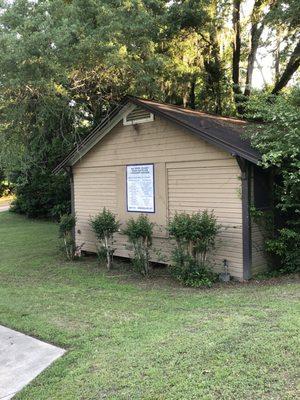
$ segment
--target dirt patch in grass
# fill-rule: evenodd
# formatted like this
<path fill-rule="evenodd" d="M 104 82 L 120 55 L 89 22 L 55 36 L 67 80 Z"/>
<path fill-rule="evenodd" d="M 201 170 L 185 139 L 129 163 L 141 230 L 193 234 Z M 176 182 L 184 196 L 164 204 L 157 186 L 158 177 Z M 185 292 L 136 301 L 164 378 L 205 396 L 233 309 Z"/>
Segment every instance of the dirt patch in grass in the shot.
<path fill-rule="evenodd" d="M 115 257 L 113 267 L 109 272 L 104 265 L 97 264 L 100 271 L 106 275 L 109 278 L 118 280 L 118 282 L 129 283 L 148 289 L 157 289 L 161 288 L 176 289 L 183 289 L 187 290 L 198 291 L 200 288 L 189 288 L 184 286 L 173 278 L 170 273 L 167 266 L 156 264 L 152 265 L 150 277 L 146 278 L 132 270 L 130 260 L 122 258 Z M 217 282 L 209 289 L 203 288 L 200 290 L 229 289 L 239 288 L 247 286 L 274 286 L 297 282 L 300 283 L 300 274 L 289 274 L 291 275 L 286 275 L 274 277 L 255 278 L 241 282 L 237 280 L 231 280 L 229 283 Z M 89 254 L 89 256 L 84 258 L 96 261 L 96 256 Z"/>

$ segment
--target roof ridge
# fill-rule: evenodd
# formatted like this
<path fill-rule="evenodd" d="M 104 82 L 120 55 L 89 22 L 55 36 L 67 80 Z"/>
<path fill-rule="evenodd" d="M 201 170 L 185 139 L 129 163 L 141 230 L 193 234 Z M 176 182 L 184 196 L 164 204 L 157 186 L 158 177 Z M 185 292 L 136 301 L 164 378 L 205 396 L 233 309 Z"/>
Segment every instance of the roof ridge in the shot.
<path fill-rule="evenodd" d="M 54 174 L 58 172 L 66 166 L 76 162 L 76 158 L 80 152 L 82 157 L 89 149 L 90 144 L 96 139 L 95 145 L 101 136 L 101 132 L 105 130 L 110 121 L 117 116 L 128 103 L 143 107 L 153 113 L 174 123 L 175 123 L 211 144 L 216 146 L 230 153 L 234 156 L 239 156 L 246 159 L 251 162 L 258 163 L 260 156 L 258 151 L 251 147 L 251 143 L 242 136 L 246 121 L 219 116 L 200 111 L 192 110 L 173 105 L 152 100 L 148 100 L 129 95 L 127 95 L 121 101 L 117 107 L 88 135 L 83 140 L 80 144 L 76 145 L 73 149 L 57 167 L 53 170 Z"/>
<path fill-rule="evenodd" d="M 130 95 L 125 96 L 129 99 L 136 99 L 140 101 L 145 101 L 150 102 L 156 104 L 164 105 L 170 107 L 182 110 L 183 111 L 187 111 L 193 113 L 202 114 L 220 119 L 229 120 L 233 120 L 234 122 L 238 122 L 243 124 L 247 124 L 248 122 L 247 120 L 232 116 L 225 116 L 210 112 L 201 110 L 199 109 L 191 109 L 191 108 L 173 104 L 160 101 L 153 99 L 149 99 L 131 95 Z"/>

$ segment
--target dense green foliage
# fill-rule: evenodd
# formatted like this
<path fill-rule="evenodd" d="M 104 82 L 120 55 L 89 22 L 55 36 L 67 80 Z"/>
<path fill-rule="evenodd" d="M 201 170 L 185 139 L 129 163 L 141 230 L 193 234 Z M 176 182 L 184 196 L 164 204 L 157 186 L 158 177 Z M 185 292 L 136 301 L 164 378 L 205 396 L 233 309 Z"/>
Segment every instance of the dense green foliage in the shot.
<path fill-rule="evenodd" d="M 74 215 L 70 214 L 64 214 L 61 218 L 59 224 L 59 236 L 63 241 L 63 248 L 66 254 L 68 260 L 72 260 L 75 258 L 76 254 L 76 247 L 75 240 L 73 236 L 73 232 L 75 228 L 76 221 L 76 217 Z"/>
<path fill-rule="evenodd" d="M 300 271 L 300 148 L 300 90 L 295 90 L 288 94 L 274 97 L 258 95 L 252 97 L 247 108 L 248 116 L 255 120 L 261 121 L 261 123 L 251 125 L 248 131 L 252 144 L 262 153 L 262 166 L 266 168 L 273 168 L 275 176 L 275 202 L 279 218 L 274 218 L 280 220 L 275 236 L 266 242 L 267 249 L 272 253 L 280 257 L 280 269 L 287 272 Z"/>
<path fill-rule="evenodd" d="M 236 102 L 243 88 L 250 93 L 253 62 L 259 46 L 264 48 L 274 59 L 276 67 L 272 84 L 278 83 L 281 90 L 294 74 L 299 61 L 297 50 L 299 10 L 299 1 L 278 0 L 273 8 L 273 0 L 257 0 L 244 18 L 240 18 L 230 27 L 235 9 L 246 0 L 225 1 L 163 0 L 18 0 L 12 1 L 0 0 L 0 167 L 14 186 L 17 196 L 14 210 L 33 216 L 58 218 L 60 214 L 69 210 L 69 178 L 50 175 L 51 171 L 66 154 L 128 93 L 223 114 L 234 114 L 242 109 Z M 270 36 L 277 38 L 277 47 L 261 39 L 264 27 Z M 250 30 L 254 45 L 248 46 Z"/>
<path fill-rule="evenodd" d="M 170 220 L 168 227 L 169 233 L 176 241 L 176 246 L 172 254 L 172 260 L 171 271 L 175 277 L 186 285 L 198 287 L 201 286 L 211 286 L 216 278 L 215 274 L 211 270 L 207 256 L 209 251 L 215 248 L 216 236 L 220 228 L 213 213 L 208 213 L 207 210 L 190 215 L 185 213 L 177 214 Z"/>
<path fill-rule="evenodd" d="M 294 224 L 287 223 L 287 226 L 283 228 L 280 228 L 276 234 L 275 238 L 267 240 L 266 245 L 266 249 L 272 254 L 279 257 L 280 261 L 279 272 L 283 274 L 290 273 L 300 272 L 300 233 L 299 226 L 295 226 Z"/>
<path fill-rule="evenodd" d="M 29 217 L 45 217 L 57 220 L 59 220 L 60 216 L 70 212 L 70 190 L 67 177 L 63 175 L 55 176 L 53 175 L 51 170 L 47 169 L 42 171 L 31 165 L 31 169 L 27 171 L 25 176 L 25 171 L 15 171 L 9 175 L 11 180 L 14 182 L 14 191 L 16 198 L 12 203 L 11 210 L 28 216 Z"/>
<path fill-rule="evenodd" d="M 104 208 L 103 211 L 98 214 L 91 219 L 90 224 L 94 232 L 96 237 L 100 243 L 100 248 L 98 248 L 98 254 L 100 259 L 105 256 L 107 263 L 107 268 L 110 269 L 111 267 L 113 256 L 115 250 L 113 247 L 113 236 L 119 229 L 120 224 L 117 220 L 115 215 L 111 211 Z"/>
<path fill-rule="evenodd" d="M 5 179 L 5 175 L 3 171 L 2 172 L 0 168 L 0 198 L 6 196 L 10 195 L 12 192 L 12 185 Z"/>
<path fill-rule="evenodd" d="M 70 214 L 66 214 L 62 216 L 59 223 L 59 237 L 63 237 L 67 234 L 71 233 L 74 228 L 75 228 L 76 221 L 76 217 L 74 215 Z"/>
<path fill-rule="evenodd" d="M 152 245 L 153 227 L 155 226 L 149 220 L 148 216 L 140 214 L 137 219 L 131 218 L 127 223 L 123 233 L 128 236 L 129 242 L 132 244 L 134 253 L 132 261 L 134 268 L 140 273 L 145 276 L 149 276 L 149 260 L 150 258 L 149 251 Z"/>
<path fill-rule="evenodd" d="M 120 223 L 116 220 L 116 216 L 110 211 L 105 208 L 101 212 L 91 219 L 91 226 L 95 234 L 97 239 L 100 241 L 106 238 L 112 238 L 113 234 L 118 231 Z"/>

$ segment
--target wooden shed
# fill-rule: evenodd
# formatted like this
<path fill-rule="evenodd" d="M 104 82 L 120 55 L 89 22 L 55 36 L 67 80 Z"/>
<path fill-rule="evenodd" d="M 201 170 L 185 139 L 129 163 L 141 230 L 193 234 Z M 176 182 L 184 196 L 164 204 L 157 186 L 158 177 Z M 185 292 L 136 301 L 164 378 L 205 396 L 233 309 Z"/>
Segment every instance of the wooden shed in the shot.
<path fill-rule="evenodd" d="M 177 212 L 186 212 L 191 213 L 206 209 L 213 210 L 222 228 L 216 248 L 210 256 L 217 271 L 222 269 L 224 258 L 228 261 L 230 273 L 239 280 L 249 279 L 252 275 L 265 269 L 267 264 L 263 248 L 263 240 L 261 230 L 250 217 L 250 205 L 254 203 L 267 207 L 268 179 L 261 179 L 263 173 L 257 165 L 260 156 L 242 136 L 246 122 L 235 119 L 222 117 L 158 102 L 128 96 L 81 144 L 74 149 L 55 171 L 67 170 L 71 173 L 72 189 L 72 208 L 77 217 L 75 236 L 78 246 L 84 242 L 83 251 L 96 252 L 96 241 L 89 224 L 89 219 L 105 207 L 114 212 L 122 223 L 139 213 L 147 213 L 155 225 L 154 250 L 152 256 L 153 261 L 169 260 L 172 245 L 166 230 L 167 220 Z M 119 232 L 116 237 L 116 256 L 128 257 L 130 253 L 124 236 Z"/>

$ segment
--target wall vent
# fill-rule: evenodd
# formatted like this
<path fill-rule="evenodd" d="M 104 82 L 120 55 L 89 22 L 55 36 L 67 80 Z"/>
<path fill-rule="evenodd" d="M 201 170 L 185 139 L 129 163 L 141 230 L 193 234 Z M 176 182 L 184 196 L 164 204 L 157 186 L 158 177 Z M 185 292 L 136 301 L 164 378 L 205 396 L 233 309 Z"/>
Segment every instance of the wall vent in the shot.
<path fill-rule="evenodd" d="M 123 118 L 123 125 L 132 125 L 141 123 L 150 122 L 154 121 L 154 115 L 150 112 L 142 108 L 136 108 L 133 110 Z"/>

